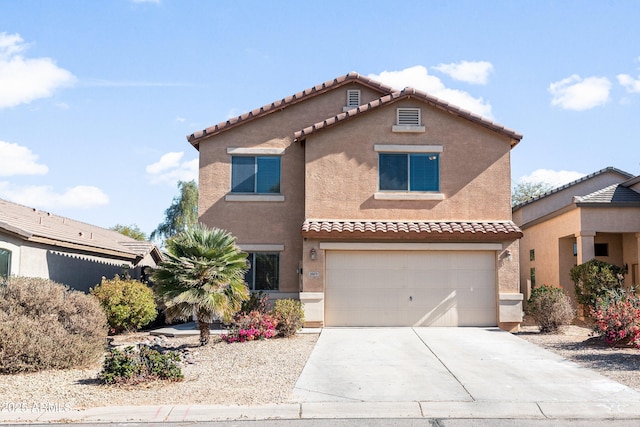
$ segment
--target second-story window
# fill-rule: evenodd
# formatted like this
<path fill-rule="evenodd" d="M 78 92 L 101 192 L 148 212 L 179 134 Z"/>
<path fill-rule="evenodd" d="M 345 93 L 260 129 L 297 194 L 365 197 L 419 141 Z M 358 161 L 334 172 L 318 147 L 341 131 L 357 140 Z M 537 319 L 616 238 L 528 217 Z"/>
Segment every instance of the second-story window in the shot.
<path fill-rule="evenodd" d="M 415 191 L 438 192 L 440 187 L 439 178 L 439 153 L 379 153 L 379 189 L 383 191 L 387 190 L 396 191 Z"/>
<path fill-rule="evenodd" d="M 232 156 L 232 170 L 231 189 L 232 193 L 267 194 L 280 193 L 281 158 L 278 156 Z"/>

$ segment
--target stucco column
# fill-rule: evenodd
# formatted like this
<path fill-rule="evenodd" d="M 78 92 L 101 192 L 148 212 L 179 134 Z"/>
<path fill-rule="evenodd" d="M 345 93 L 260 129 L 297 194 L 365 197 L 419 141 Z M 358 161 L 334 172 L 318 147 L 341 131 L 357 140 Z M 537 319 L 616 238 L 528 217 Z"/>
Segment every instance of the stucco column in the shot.
<path fill-rule="evenodd" d="M 594 239 L 597 232 L 591 231 L 580 231 L 580 233 L 575 234 L 577 241 L 577 265 L 583 264 L 585 262 L 595 258 L 595 250 Z"/>

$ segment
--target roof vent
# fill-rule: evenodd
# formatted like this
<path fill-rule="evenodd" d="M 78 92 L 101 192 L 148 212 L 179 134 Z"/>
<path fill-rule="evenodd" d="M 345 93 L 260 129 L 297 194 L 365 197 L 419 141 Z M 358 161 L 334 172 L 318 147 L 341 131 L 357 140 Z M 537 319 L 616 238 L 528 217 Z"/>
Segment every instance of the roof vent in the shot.
<path fill-rule="evenodd" d="M 420 108 L 397 108 L 397 125 L 420 126 L 421 124 L 421 119 Z"/>

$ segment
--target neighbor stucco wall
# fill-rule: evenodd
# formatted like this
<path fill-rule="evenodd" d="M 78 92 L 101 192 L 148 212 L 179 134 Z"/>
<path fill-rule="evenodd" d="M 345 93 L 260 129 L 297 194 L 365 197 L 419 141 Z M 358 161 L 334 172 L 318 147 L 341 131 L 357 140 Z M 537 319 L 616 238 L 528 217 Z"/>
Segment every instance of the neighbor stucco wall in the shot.
<path fill-rule="evenodd" d="M 510 140 L 490 130 L 414 100 L 404 100 L 367 113 L 357 118 L 312 134 L 306 141 L 306 218 L 330 219 L 334 218 L 384 220 L 394 219 L 436 221 L 484 221 L 511 220 L 510 197 Z M 374 196 L 378 189 L 378 154 L 374 149 L 375 144 L 420 145 L 442 145 L 443 151 L 440 155 L 440 187 L 445 200 L 425 201 L 376 200 Z M 392 133 L 397 107 L 420 107 L 426 131 L 422 133 Z"/>
<path fill-rule="evenodd" d="M 293 136 L 296 131 L 341 112 L 346 103 L 346 95 L 348 89 L 360 89 L 362 102 L 367 102 L 381 97 L 379 93 L 356 83 L 351 83 L 233 128 L 200 142 L 199 203 L 199 220 L 203 223 L 230 231 L 241 245 L 269 244 L 284 245 L 284 249 L 280 254 L 280 292 L 299 292 L 298 268 L 302 255 L 301 227 L 305 217 L 304 206 L 304 181 L 304 146 L 293 142 Z M 225 196 L 229 195 L 231 183 L 231 155 L 226 152 L 228 147 L 239 148 L 279 148 L 284 150 L 281 160 L 281 192 L 285 201 L 269 202 L 226 201 Z"/>
<path fill-rule="evenodd" d="M 90 288 L 100 283 L 102 277 L 112 278 L 117 274 L 123 274 L 123 264 L 131 268 L 131 263 L 121 260 L 90 255 L 68 249 L 49 247 L 41 244 L 30 242 L 0 234 L 0 247 L 12 250 L 12 267 L 11 274 L 17 276 L 47 278 L 75 289 L 88 292 Z"/>

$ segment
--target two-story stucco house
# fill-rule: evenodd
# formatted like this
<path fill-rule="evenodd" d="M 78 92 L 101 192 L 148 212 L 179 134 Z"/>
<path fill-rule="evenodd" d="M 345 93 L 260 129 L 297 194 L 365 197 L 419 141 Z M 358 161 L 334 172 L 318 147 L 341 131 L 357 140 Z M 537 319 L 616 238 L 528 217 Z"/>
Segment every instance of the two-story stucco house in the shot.
<path fill-rule="evenodd" d="M 251 269 L 245 278 L 251 289 L 271 292 L 273 297 L 295 297 L 304 303 L 307 326 L 496 326 L 514 330 L 522 319 L 522 296 L 519 292 L 518 240 L 523 234 L 511 220 L 510 151 L 522 138 L 520 134 L 411 88 L 398 91 L 356 73 L 350 73 L 188 136 L 189 142 L 200 152 L 199 193 L 199 219 L 205 224 L 229 230 L 237 237 L 239 246 L 250 254 Z"/>

